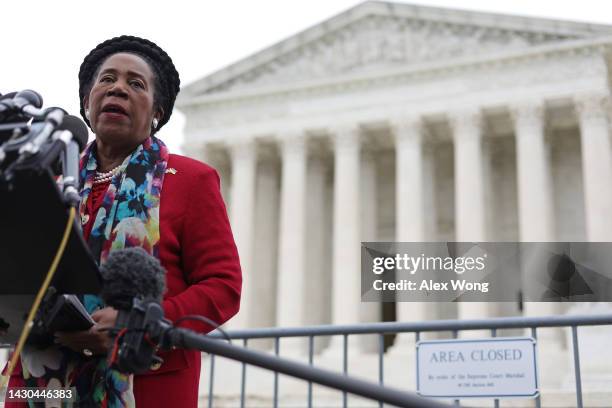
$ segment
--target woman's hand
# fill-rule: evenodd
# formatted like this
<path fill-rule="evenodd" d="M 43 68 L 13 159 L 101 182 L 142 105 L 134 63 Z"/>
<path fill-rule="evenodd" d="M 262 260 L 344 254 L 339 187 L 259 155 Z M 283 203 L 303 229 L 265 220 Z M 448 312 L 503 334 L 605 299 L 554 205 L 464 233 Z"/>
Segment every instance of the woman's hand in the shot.
<path fill-rule="evenodd" d="M 96 322 L 89 330 L 74 332 L 55 332 L 56 343 L 67 347 L 77 352 L 88 354 L 87 350 L 94 354 L 106 354 L 112 346 L 112 340 L 108 334 L 108 330 L 114 327 L 118 312 L 115 308 L 107 307 L 96 311 L 92 315 L 92 319 Z"/>

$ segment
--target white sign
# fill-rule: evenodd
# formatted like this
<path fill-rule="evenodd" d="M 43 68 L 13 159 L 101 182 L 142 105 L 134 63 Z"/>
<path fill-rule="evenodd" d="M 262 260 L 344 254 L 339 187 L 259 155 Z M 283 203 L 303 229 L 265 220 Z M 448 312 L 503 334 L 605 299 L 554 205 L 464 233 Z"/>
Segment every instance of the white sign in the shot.
<path fill-rule="evenodd" d="M 421 341 L 417 343 L 417 392 L 424 397 L 475 398 L 536 397 L 538 392 L 536 357 L 536 343 L 533 338 L 519 337 L 510 338 L 465 339 L 429 341 Z"/>

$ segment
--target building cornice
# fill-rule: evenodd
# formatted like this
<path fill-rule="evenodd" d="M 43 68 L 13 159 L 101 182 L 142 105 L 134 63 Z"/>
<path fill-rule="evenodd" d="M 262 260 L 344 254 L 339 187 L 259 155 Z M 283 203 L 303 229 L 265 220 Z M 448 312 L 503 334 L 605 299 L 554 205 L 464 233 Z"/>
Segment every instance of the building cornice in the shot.
<path fill-rule="evenodd" d="M 371 16 L 401 18 L 445 24 L 467 25 L 478 27 L 562 36 L 590 38 L 612 35 L 612 27 L 607 25 L 582 23 L 549 19 L 452 9 L 378 1 L 367 1 L 292 36 L 213 73 L 184 87 L 183 94 L 191 96 L 201 94 L 262 65 L 268 63 L 305 45 L 316 41 L 361 19 Z"/>
<path fill-rule="evenodd" d="M 239 104 L 273 99 L 277 100 L 307 94 L 317 94 L 331 92 L 339 92 L 384 84 L 400 83 L 416 79 L 435 78 L 483 68 L 496 67 L 526 62 L 532 60 L 552 59 L 564 56 L 579 55 L 591 55 L 608 51 L 612 49 L 612 36 L 598 39 L 583 39 L 554 44 L 542 45 L 527 49 L 508 51 L 484 56 L 459 58 L 451 61 L 433 62 L 406 68 L 397 68 L 365 74 L 349 74 L 333 78 L 273 86 L 263 86 L 255 88 L 209 94 L 193 97 L 186 96 L 178 99 L 177 104 L 178 109 L 207 106 L 223 106 L 229 104 Z"/>

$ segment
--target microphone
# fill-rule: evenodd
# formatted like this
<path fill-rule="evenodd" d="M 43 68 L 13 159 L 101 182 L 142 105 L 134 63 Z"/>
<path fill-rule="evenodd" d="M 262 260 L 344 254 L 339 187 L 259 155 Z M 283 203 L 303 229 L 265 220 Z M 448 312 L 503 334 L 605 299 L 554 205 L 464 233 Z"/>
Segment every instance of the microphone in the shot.
<path fill-rule="evenodd" d="M 87 126 L 81 119 L 73 115 L 66 115 L 63 119 L 57 130 L 62 131 L 66 130 L 71 132 L 72 136 L 72 140 L 77 144 L 78 150 L 79 152 L 83 151 L 87 143 L 89 135 Z"/>
<path fill-rule="evenodd" d="M 30 156 L 37 155 L 43 150 L 45 158 L 42 159 L 43 165 L 51 165 L 56 159 L 60 152 L 69 146 L 71 142 L 75 142 L 77 155 L 84 149 L 87 143 L 88 135 L 87 127 L 80 119 L 75 116 L 66 114 L 61 108 L 50 108 L 46 110 L 47 119 L 42 123 L 36 122 L 38 129 L 35 135 L 31 137 L 32 140 L 20 148 L 20 153 L 25 153 Z"/>
<path fill-rule="evenodd" d="M 10 92 L 6 94 L 0 96 L 0 106 L 4 107 L 9 105 L 13 103 L 11 102 L 15 97 L 17 94 L 17 92 Z"/>
<path fill-rule="evenodd" d="M 43 100 L 41 95 L 35 91 L 26 89 L 17 93 L 13 99 L 13 103 L 16 108 L 22 111 L 27 107 L 31 106 L 37 109 L 41 108 L 43 104 Z"/>
<path fill-rule="evenodd" d="M 157 325 L 163 317 L 163 312 L 159 306 L 165 289 L 165 271 L 158 260 L 139 247 L 134 247 L 111 252 L 106 261 L 100 268 L 100 272 L 102 279 L 102 290 L 100 295 L 106 304 L 118 310 L 114 331 L 118 331 L 116 343 L 120 345 L 113 350 L 110 359 L 113 364 L 116 356 L 116 365 L 122 372 L 140 373 L 148 371 L 152 364 L 161 363 L 162 359 L 155 355 L 156 346 L 148 340 L 150 334 L 139 328 L 148 326 L 150 322 Z M 151 304 L 155 306 L 154 313 L 145 313 L 142 309 L 142 304 Z M 137 309 L 141 311 L 134 313 Z"/>
<path fill-rule="evenodd" d="M 102 289 L 100 296 L 106 304 L 120 311 L 128 311 L 132 308 L 133 298 L 152 300 L 156 302 L 161 302 L 165 288 L 165 270 L 157 259 L 138 246 L 112 251 L 106 261 L 99 267 L 102 279 Z"/>
<path fill-rule="evenodd" d="M 17 92 L 9 92 L 9 93 L 1 95 L 0 96 L 0 101 L 4 101 L 5 100 L 14 98 L 16 96 Z M 1 105 L 3 103 L 1 102 L 0 102 Z"/>
<path fill-rule="evenodd" d="M 72 115 L 65 115 L 58 129 L 59 133 L 58 139 L 62 141 L 65 147 L 62 151 L 63 187 L 64 191 L 64 198 L 69 205 L 76 207 L 80 201 L 80 196 L 78 191 L 79 177 L 79 160 L 80 152 L 83 151 L 87 143 L 88 135 L 87 127 L 81 119 Z"/>
<path fill-rule="evenodd" d="M 0 113 L 7 111 L 18 114 L 25 113 L 34 116 L 38 115 L 43 104 L 42 96 L 33 90 L 25 90 L 18 92 L 5 95 L 0 100 Z"/>
<path fill-rule="evenodd" d="M 106 304 L 118 310 L 115 326 L 111 332 L 116 333 L 115 347 L 110 355 L 110 361 L 123 372 L 140 373 L 148 371 L 153 364 L 163 362 L 155 353 L 158 349 L 169 350 L 173 348 L 195 348 L 201 335 L 184 328 L 174 327 L 169 320 L 164 319 L 164 313 L 160 304 L 165 290 L 165 271 L 158 260 L 139 247 L 111 251 L 105 263 L 100 266 L 102 289 L 100 295 Z"/>
<path fill-rule="evenodd" d="M 22 122 L 28 120 L 23 115 L 15 114 L 10 108 L 13 104 L 13 99 L 17 94 L 17 92 L 11 92 L 0 96 L 0 124 L 5 122 L 9 123 L 14 122 Z M 12 127 L 8 129 L 12 131 Z M 7 134 L 10 136 L 12 132 Z"/>

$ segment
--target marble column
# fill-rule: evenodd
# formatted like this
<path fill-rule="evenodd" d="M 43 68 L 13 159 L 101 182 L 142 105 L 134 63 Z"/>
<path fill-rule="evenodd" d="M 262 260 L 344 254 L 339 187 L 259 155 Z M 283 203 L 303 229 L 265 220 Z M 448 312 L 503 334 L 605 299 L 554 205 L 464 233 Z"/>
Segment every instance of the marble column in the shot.
<path fill-rule="evenodd" d="M 305 242 L 305 233 L 306 177 L 307 155 L 305 135 L 300 132 L 296 132 L 282 135 L 280 140 L 282 161 L 281 190 L 278 273 L 277 310 L 277 325 L 282 327 L 291 326 L 300 326 L 305 324 Z M 298 342 L 292 342 L 283 346 L 285 350 L 291 345 L 295 352 Z"/>
<path fill-rule="evenodd" d="M 277 155 L 274 148 L 263 148 L 258 150 L 258 161 L 256 175 L 254 226 L 256 237 L 253 241 L 253 263 L 251 285 L 252 293 L 259 294 L 256 307 L 249 311 L 250 323 L 255 327 L 271 327 L 276 326 L 277 296 L 261 296 L 261 294 L 276 294 L 278 279 L 278 245 L 279 223 L 279 205 L 280 201 L 279 178 L 280 174 Z M 262 343 L 269 347 L 274 343 L 270 340 Z"/>
<path fill-rule="evenodd" d="M 515 129 L 519 218 L 519 236 L 521 242 L 555 242 L 554 209 L 552 203 L 552 185 L 549 147 L 545 137 L 545 129 L 544 106 L 543 101 L 526 101 L 511 107 L 511 113 Z M 551 302 L 524 302 L 524 316 L 546 316 L 559 314 L 560 310 L 557 303 Z M 562 332 L 558 330 L 551 330 L 540 331 L 539 339 L 540 343 L 546 342 L 546 347 L 539 350 L 559 350 Z M 525 270 L 530 270 L 529 265 L 533 259 L 522 259 Z M 530 329 L 526 334 L 531 336 Z M 525 253 L 526 258 L 530 255 Z"/>
<path fill-rule="evenodd" d="M 455 237 L 458 242 L 482 242 L 486 240 L 486 208 L 484 198 L 484 191 L 482 135 L 482 117 L 479 109 L 468 109 L 453 113 L 450 121 L 454 141 L 455 169 Z M 489 304 L 482 302 L 458 302 L 458 316 L 460 320 L 485 318 L 489 316 Z M 469 331 L 463 333 L 462 336 L 469 337 L 487 336 L 489 333 Z"/>
<path fill-rule="evenodd" d="M 231 165 L 230 160 L 225 160 L 215 165 L 221 180 L 221 190 L 222 196 L 228 209 L 228 214 L 232 213 L 231 212 L 232 204 L 231 199 L 232 181 L 232 176 Z"/>
<path fill-rule="evenodd" d="M 189 156 L 197 159 L 214 168 L 218 173 L 220 178 L 221 192 L 228 210 L 228 215 L 231 211 L 231 176 L 232 172 L 231 147 L 228 145 L 222 145 L 211 143 L 203 143 L 197 149 L 192 151 L 194 154 Z"/>
<path fill-rule="evenodd" d="M 377 241 L 378 219 L 378 201 L 377 180 L 376 157 L 375 152 L 369 150 L 362 153 L 360 168 L 360 179 L 362 188 L 360 189 L 361 205 L 360 211 L 362 220 L 361 227 L 361 237 L 362 241 Z"/>
<path fill-rule="evenodd" d="M 347 324 L 355 324 L 359 322 L 360 294 L 360 146 L 360 131 L 358 126 L 347 126 L 333 129 L 334 159 L 333 246 L 334 250 L 332 264 L 332 323 L 336 325 Z M 342 342 L 340 337 L 336 336 L 332 339 L 329 352 L 339 352 Z M 351 352 L 355 349 L 357 339 L 353 335 L 350 339 Z"/>
<path fill-rule="evenodd" d="M 610 96 L 607 90 L 600 93 L 581 94 L 575 100 L 580 129 L 582 160 L 582 171 L 584 191 L 584 201 L 586 224 L 586 237 L 589 242 L 612 242 L 612 183 L 612 155 L 609 128 Z M 606 348 L 612 335 L 610 327 L 580 328 L 581 360 L 583 387 L 604 389 L 611 380 L 609 364 L 600 351 Z M 608 302 L 575 303 L 569 307 L 567 314 L 591 315 L 612 313 L 612 305 Z M 563 384 L 567 389 L 571 386 L 573 378 L 567 375 Z M 569 345 L 571 336 L 566 333 Z"/>
<path fill-rule="evenodd" d="M 401 242 L 426 242 L 426 221 L 427 217 L 424 205 L 425 199 L 423 147 L 424 125 L 419 118 L 404 118 L 395 122 L 392 129 L 395 141 L 396 163 L 396 241 Z M 397 302 L 397 322 L 413 322 L 427 320 L 427 309 L 435 307 L 435 303 L 417 302 Z M 415 336 L 411 334 L 400 334 L 396 337 L 392 352 L 409 352 L 414 346 Z"/>
<path fill-rule="evenodd" d="M 456 237 L 458 241 L 484 241 L 486 232 L 485 221 L 485 212 L 482 155 L 482 134 L 481 115 L 479 111 L 474 109 L 455 113 L 452 117 L 451 124 L 454 139 L 455 159 L 455 207 Z"/>
<path fill-rule="evenodd" d="M 576 99 L 576 105 L 580 127 L 584 189 L 585 193 L 585 209 L 587 237 L 588 241 L 600 241 L 607 242 L 612 240 L 612 192 L 611 182 L 612 178 L 612 157 L 608 122 L 609 100 L 609 94 L 592 94 L 590 95 L 582 95 Z"/>
<path fill-rule="evenodd" d="M 378 202 L 376 158 L 375 152 L 371 150 L 364 150 L 362 154 L 360 171 L 361 189 L 360 193 L 361 207 L 361 241 L 365 242 L 372 241 L 377 241 L 378 223 Z M 362 302 L 360 305 L 360 322 L 381 322 L 381 309 L 382 303 L 376 302 Z M 378 350 L 379 342 L 378 336 L 374 335 L 360 336 L 360 350 L 367 352 L 375 352 Z"/>
<path fill-rule="evenodd" d="M 307 276 L 304 285 L 304 291 L 308 296 L 308 312 L 305 316 L 305 325 L 311 325 L 329 324 L 331 322 L 332 282 L 331 266 L 332 252 L 332 195 L 333 191 L 328 184 L 328 174 L 330 170 L 327 157 L 322 149 L 315 146 L 309 146 L 309 152 L 307 168 L 306 207 L 306 250 L 305 265 Z M 315 353 L 322 351 L 329 343 L 330 338 L 322 337 L 314 340 Z"/>
<path fill-rule="evenodd" d="M 213 150 L 214 150 L 212 145 L 208 143 L 203 143 L 197 150 L 196 155 L 194 156 L 196 159 L 214 167 Z"/>
<path fill-rule="evenodd" d="M 519 235 L 521 241 L 549 242 L 554 240 L 554 213 L 552 201 L 551 173 L 549 155 L 549 147 L 545 139 L 544 130 L 544 107 L 542 101 L 530 101 L 513 107 L 511 111 L 515 127 L 519 213 Z"/>
<path fill-rule="evenodd" d="M 209 164 L 209 162 L 206 158 L 207 143 L 190 141 L 192 142 L 186 142 L 181 145 L 182 153 L 186 156 L 203 162 Z"/>
<path fill-rule="evenodd" d="M 230 321 L 229 326 L 236 328 L 248 327 L 250 323 L 248 316 L 250 308 L 254 306 L 251 302 L 252 294 L 250 288 L 250 281 L 253 263 L 253 242 L 255 198 L 255 178 L 257 157 L 254 141 L 236 141 L 230 144 L 230 151 L 232 174 L 230 218 L 232 229 L 240 257 L 243 280 L 243 288 L 240 312 Z"/>

